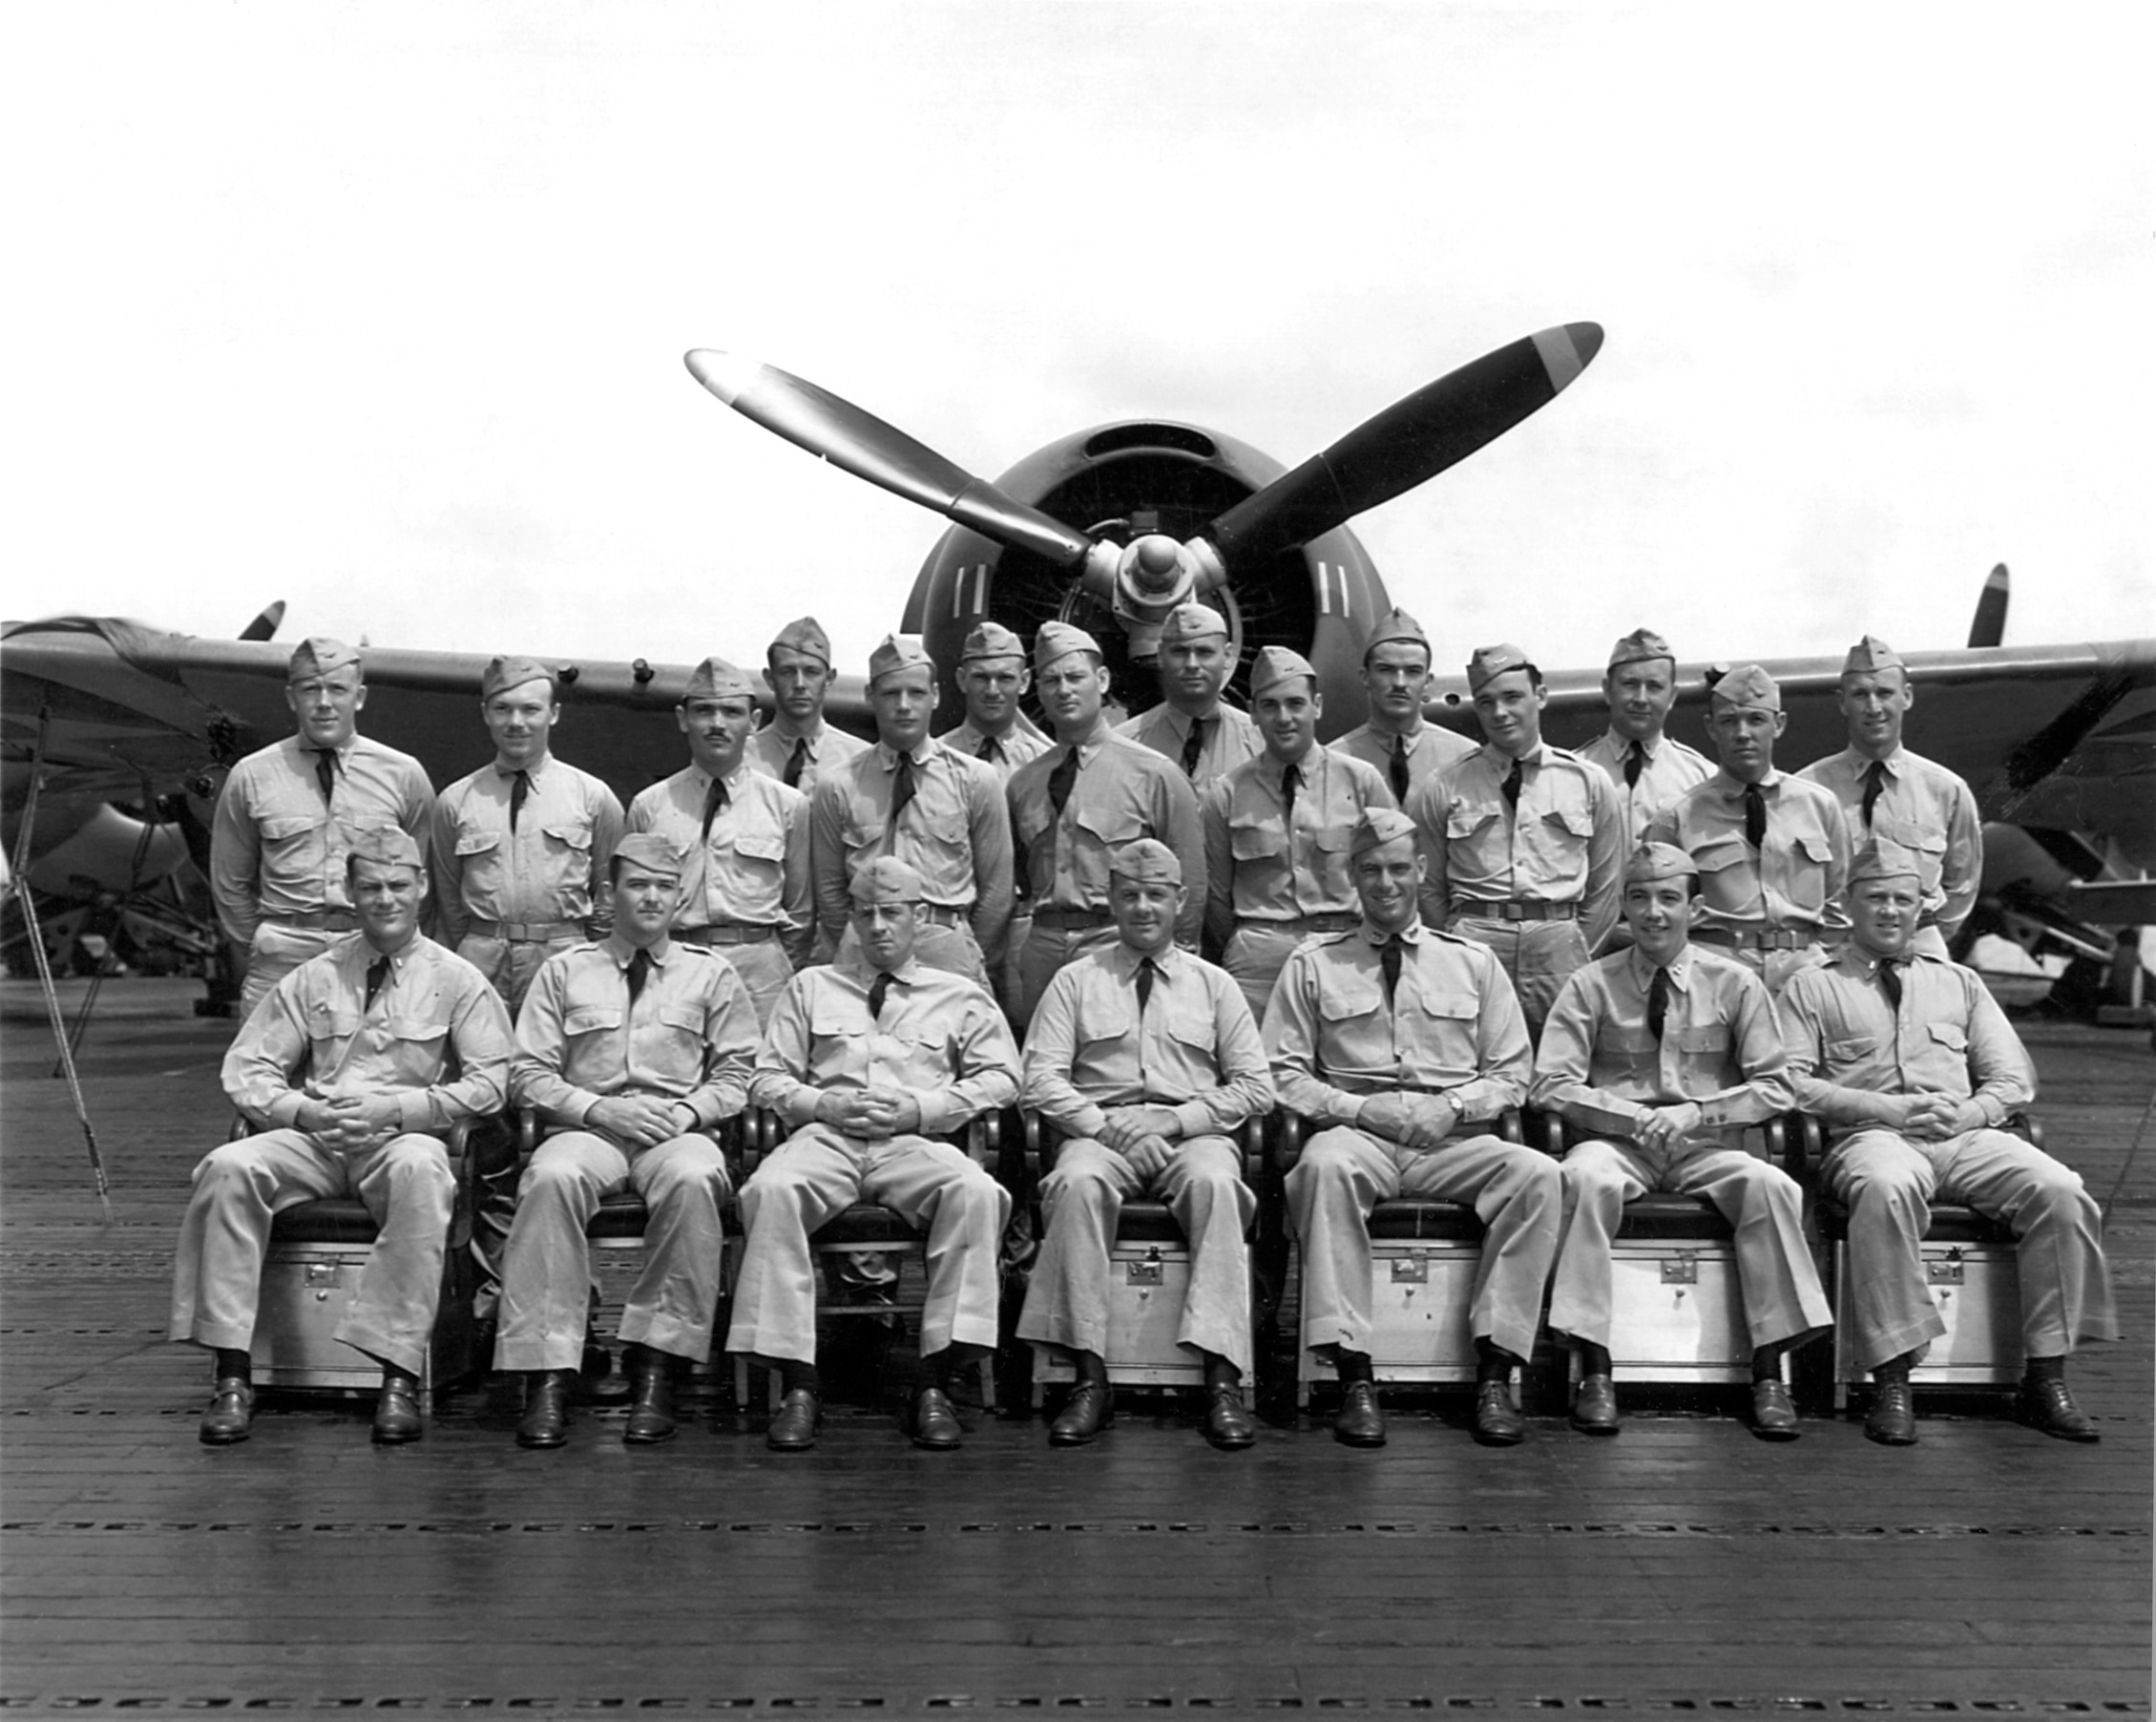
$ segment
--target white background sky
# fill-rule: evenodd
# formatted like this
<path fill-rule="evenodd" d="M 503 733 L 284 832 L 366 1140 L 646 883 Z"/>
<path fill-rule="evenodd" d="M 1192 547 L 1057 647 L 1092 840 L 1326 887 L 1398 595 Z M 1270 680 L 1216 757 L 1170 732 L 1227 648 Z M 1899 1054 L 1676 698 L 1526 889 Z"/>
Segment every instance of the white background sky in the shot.
<path fill-rule="evenodd" d="M 1220 5 L 207 5 L 11 7 L 0 30 L 10 326 L 6 614 L 112 613 L 228 635 L 274 597 L 290 600 L 286 629 L 476 651 L 753 661 L 777 624 L 813 607 L 851 669 L 890 626 L 941 522 L 772 438 L 699 389 L 680 362 L 693 345 L 747 350 L 845 394 L 987 477 L 1059 433 L 1115 418 L 1159 414 L 1211 425 L 1292 463 L 1421 382 L 1540 326 L 1591 318 L 1609 330 L 1603 355 L 1560 400 L 1471 461 L 1356 523 L 1393 591 L 1460 660 L 1477 640 L 1517 637 L 1548 666 L 1598 664 L 1615 634 L 1646 620 L 1692 658 L 1835 652 L 1868 627 L 1905 647 L 1960 644 L 1983 574 L 2003 558 L 2017 579 L 2010 642 L 2156 634 L 2150 509 L 2156 242 L 2148 8 Z"/>

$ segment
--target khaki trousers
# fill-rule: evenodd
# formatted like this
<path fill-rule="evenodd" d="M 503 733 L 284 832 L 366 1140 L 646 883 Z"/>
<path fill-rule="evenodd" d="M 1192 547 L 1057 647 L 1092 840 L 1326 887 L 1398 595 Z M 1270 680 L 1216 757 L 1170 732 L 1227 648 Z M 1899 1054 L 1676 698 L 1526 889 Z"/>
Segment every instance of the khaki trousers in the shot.
<path fill-rule="evenodd" d="M 1583 933 L 1576 919 L 1515 922 L 1455 912 L 1446 930 L 1482 944 L 1496 954 L 1514 986 L 1531 1038 L 1539 1043 L 1541 1028 L 1565 980 L 1590 958 Z"/>
<path fill-rule="evenodd" d="M 1263 1025 L 1275 983 L 1289 956 L 1313 934 L 1302 927 L 1278 930 L 1261 923 L 1245 922 L 1237 928 L 1223 951 L 1222 967 L 1239 984 L 1258 1024 Z"/>
<path fill-rule="evenodd" d="M 1112 921 L 1098 927 L 1052 927 L 1034 920 L 1019 957 L 1018 973 L 1019 988 L 1015 1027 L 1022 1034 L 1054 975 L 1062 967 L 1088 951 L 1115 945 L 1120 935 Z"/>
<path fill-rule="evenodd" d="M 262 921 L 258 926 L 246 958 L 246 970 L 241 988 L 239 1021 L 242 1025 L 282 978 L 334 943 L 349 935 L 350 929 L 302 928 L 280 922 Z"/>

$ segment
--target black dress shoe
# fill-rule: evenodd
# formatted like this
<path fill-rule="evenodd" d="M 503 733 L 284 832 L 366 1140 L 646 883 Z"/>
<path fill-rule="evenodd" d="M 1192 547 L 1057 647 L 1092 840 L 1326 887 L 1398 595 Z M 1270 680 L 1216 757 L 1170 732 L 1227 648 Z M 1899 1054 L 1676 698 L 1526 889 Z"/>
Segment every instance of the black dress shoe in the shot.
<path fill-rule="evenodd" d="M 785 1452 L 804 1451 L 813 1447 L 820 1421 L 820 1404 L 818 1395 L 806 1387 L 786 1391 L 767 1429 L 766 1445 L 773 1450 Z"/>
<path fill-rule="evenodd" d="M 249 1378 L 235 1376 L 217 1378 L 211 1400 L 202 1417 L 199 1428 L 199 1439 L 205 1444 L 233 1444 L 247 1438 L 250 1431 L 254 1405 L 254 1391 Z"/>
<path fill-rule="evenodd" d="M 919 1389 L 912 1401 L 910 1434 L 913 1445 L 931 1450 L 950 1450 L 957 1448 L 962 1442 L 963 1429 L 950 1396 L 941 1389 L 933 1386 Z"/>
<path fill-rule="evenodd" d="M 1048 1436 L 1050 1444 L 1056 1446 L 1076 1446 L 1089 1443 L 1114 1421 L 1113 1393 L 1109 1382 L 1086 1380 L 1078 1382 L 1062 1410 L 1050 1425 Z"/>
<path fill-rule="evenodd" d="M 376 1444 L 402 1444 L 422 1439 L 425 1428 L 418 1402 L 418 1383 L 416 1378 L 401 1372 L 387 1372 L 372 1421 L 371 1439 Z"/>
<path fill-rule="evenodd" d="M 1384 1445 L 1386 1440 L 1384 1420 L 1379 1407 L 1374 1383 L 1367 1380 L 1350 1381 L 1345 1388 L 1342 1406 L 1332 1424 L 1332 1432 L 1336 1440 L 1352 1446 L 1376 1447 Z"/>
<path fill-rule="evenodd" d="M 1621 1432 L 1621 1419 L 1612 1377 L 1605 1373 L 1584 1375 L 1577 1388 L 1570 1416 L 1571 1426 L 1584 1435 L 1612 1438 Z"/>
<path fill-rule="evenodd" d="M 1874 1398 L 1865 1423 L 1864 1433 L 1867 1438 L 1881 1444 L 1903 1446 L 1915 1444 L 1917 1439 L 1912 1387 L 1907 1378 L 1874 1382 Z"/>
<path fill-rule="evenodd" d="M 2064 1379 L 2054 1377 L 2029 1377 L 2022 1380 L 2016 1412 L 2020 1420 L 2051 1437 L 2078 1442 L 2094 1443 L 2102 1438 L 2092 1419 L 2079 1409 Z"/>
<path fill-rule="evenodd" d="M 1206 1439 L 1216 1447 L 1225 1450 L 1247 1448 L 1255 1443 L 1257 1425 L 1244 1403 L 1241 1386 L 1225 1384 L 1209 1388 L 1207 1413 L 1203 1428 Z"/>
<path fill-rule="evenodd" d="M 1513 1402 L 1509 1384 L 1501 1379 L 1489 1379 L 1477 1383 L 1474 1434 L 1476 1441 L 1484 1445 L 1508 1446 L 1520 1443 L 1527 1432 L 1525 1420 Z"/>
<path fill-rule="evenodd" d="M 527 1376 L 526 1408 L 514 1433 L 517 1445 L 534 1449 L 558 1448 L 566 1443 L 570 1396 L 576 1373 L 571 1370 L 544 1370 Z"/>
<path fill-rule="evenodd" d="M 1759 1439 L 1779 1442 L 1792 1441 L 1800 1438 L 1799 1419 L 1787 1385 L 1778 1378 L 1763 1378 L 1752 1382 L 1750 1428 Z"/>
<path fill-rule="evenodd" d="M 632 1401 L 622 1438 L 625 1444 L 658 1444 L 674 1438 L 677 1432 L 675 1387 L 669 1360 L 664 1354 L 642 1350 L 632 1365 Z"/>

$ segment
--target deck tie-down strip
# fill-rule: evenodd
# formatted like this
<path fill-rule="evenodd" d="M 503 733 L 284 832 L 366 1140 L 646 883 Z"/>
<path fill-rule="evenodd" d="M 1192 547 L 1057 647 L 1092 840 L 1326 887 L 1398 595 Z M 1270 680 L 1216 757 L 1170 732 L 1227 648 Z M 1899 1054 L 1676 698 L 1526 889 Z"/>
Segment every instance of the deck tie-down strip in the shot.
<path fill-rule="evenodd" d="M 778 1694 L 765 1696 L 580 1695 L 570 1696 L 514 1695 L 126 1695 L 43 1693 L 0 1695 L 0 1708 L 57 1713 L 99 1709 L 128 1713 L 155 1711 L 267 1712 L 370 1711 L 548 1712 L 905 1710 L 929 1712 L 1017 1710 L 1226 1711 L 1242 1710 L 1429 1712 L 1497 1711 L 1672 1713 L 1727 1712 L 1795 1715 L 1961 1715 L 2098 1716 L 2149 1714 L 2148 1701 L 1791 1696 L 1559 1696 L 1276 1694 L 1160 1695 L 910 1693 L 906 1694 Z"/>

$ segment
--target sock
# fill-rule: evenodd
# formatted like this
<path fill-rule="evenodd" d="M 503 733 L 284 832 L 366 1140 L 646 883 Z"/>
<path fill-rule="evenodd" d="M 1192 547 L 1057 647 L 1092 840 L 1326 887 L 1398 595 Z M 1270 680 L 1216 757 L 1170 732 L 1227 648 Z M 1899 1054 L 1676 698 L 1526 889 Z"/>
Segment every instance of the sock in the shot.
<path fill-rule="evenodd" d="M 986 1348 L 967 1343 L 953 1342 L 938 1352 L 921 1357 L 914 1389 L 916 1394 L 932 1387 L 950 1393 L 952 1376 L 956 1371 L 984 1354 Z"/>
<path fill-rule="evenodd" d="M 1356 1382 L 1373 1382 L 1372 1361 L 1370 1354 L 1350 1351 L 1344 1347 L 1336 1347 L 1335 1365 L 1339 1380 L 1344 1387 Z"/>
<path fill-rule="evenodd" d="M 1242 1371 L 1226 1358 L 1207 1352 L 1204 1355 L 1204 1384 L 1209 1391 L 1224 1388 L 1238 1388 L 1242 1381 Z"/>
<path fill-rule="evenodd" d="M 820 1396 L 820 1377 L 816 1364 L 812 1361 L 785 1359 L 778 1361 L 778 1366 L 783 1393 L 804 1390 Z"/>
<path fill-rule="evenodd" d="M 1078 1382 L 1082 1384 L 1088 1382 L 1106 1385 L 1108 1378 L 1104 1359 L 1098 1354 L 1074 1350 L 1071 1355 Z"/>
<path fill-rule="evenodd" d="M 1486 1338 L 1477 1336 L 1476 1343 L 1478 1356 L 1476 1379 L 1478 1385 L 1494 1380 L 1509 1384 L 1512 1372 L 1522 1360 Z"/>
<path fill-rule="evenodd" d="M 238 1377 L 251 1382 L 251 1353 L 241 1349 L 216 1348 L 214 1352 L 214 1371 L 217 1378 Z"/>
<path fill-rule="evenodd" d="M 2043 1357 L 2031 1356 L 2026 1360 L 2025 1379 L 2033 1382 L 2046 1380 L 2062 1380 L 2064 1375 L 2065 1354 Z"/>
<path fill-rule="evenodd" d="M 1895 1381 L 1906 1382 L 1910 1376 L 1912 1366 L 1910 1355 L 1906 1354 L 1883 1363 L 1874 1368 L 1872 1373 L 1874 1382 L 1881 1383 Z"/>
<path fill-rule="evenodd" d="M 1774 1347 L 1761 1347 L 1754 1350 L 1751 1365 L 1751 1376 L 1754 1383 L 1769 1380 L 1778 1381 L 1782 1378 L 1781 1351 Z"/>
<path fill-rule="evenodd" d="M 1612 1355 L 1605 1347 L 1582 1341 L 1577 1346 L 1581 1375 L 1613 1375 Z"/>

